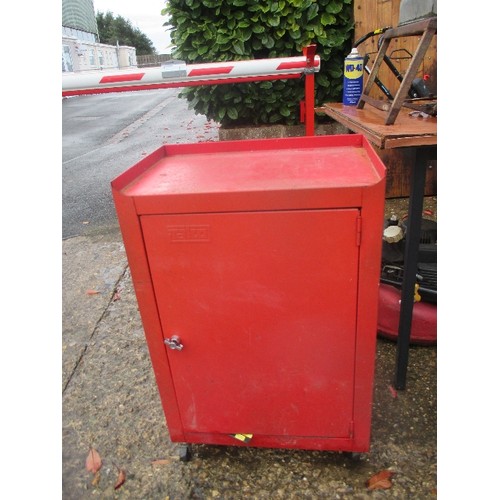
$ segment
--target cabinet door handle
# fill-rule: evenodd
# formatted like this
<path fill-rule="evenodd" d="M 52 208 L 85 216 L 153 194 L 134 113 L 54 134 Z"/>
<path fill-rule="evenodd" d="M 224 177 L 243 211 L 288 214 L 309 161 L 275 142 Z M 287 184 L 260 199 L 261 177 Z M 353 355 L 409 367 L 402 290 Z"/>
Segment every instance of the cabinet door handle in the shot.
<path fill-rule="evenodd" d="M 180 338 L 176 335 L 175 335 L 170 338 L 165 339 L 164 342 L 170 349 L 175 350 L 181 351 L 184 347 L 180 340 Z"/>

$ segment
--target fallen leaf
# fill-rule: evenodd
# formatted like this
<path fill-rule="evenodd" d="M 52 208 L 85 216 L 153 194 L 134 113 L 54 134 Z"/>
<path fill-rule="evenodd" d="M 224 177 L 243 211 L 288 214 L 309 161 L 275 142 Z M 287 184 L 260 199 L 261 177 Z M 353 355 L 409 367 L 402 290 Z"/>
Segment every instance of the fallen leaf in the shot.
<path fill-rule="evenodd" d="M 388 489 L 392 487 L 392 483 L 391 479 L 394 473 L 388 470 L 383 470 L 374 475 L 370 477 L 366 484 L 369 490 L 382 489 Z"/>
<path fill-rule="evenodd" d="M 86 460 L 86 469 L 90 472 L 94 473 L 95 474 L 99 471 L 102 465 L 102 462 L 99 453 L 95 449 L 91 447 L 89 451 L 89 453 Z"/>
<path fill-rule="evenodd" d="M 151 465 L 167 465 L 171 463 L 173 461 L 170 459 L 159 459 L 151 462 Z"/>
<path fill-rule="evenodd" d="M 116 490 L 121 487 L 124 483 L 126 479 L 126 474 L 124 470 L 123 469 L 119 469 L 119 472 L 117 480 L 114 486 L 115 491 Z"/>
<path fill-rule="evenodd" d="M 87 290 L 86 293 L 88 295 L 93 295 L 100 294 L 100 292 L 95 290 Z"/>
<path fill-rule="evenodd" d="M 389 390 L 393 398 L 397 398 L 398 393 L 397 392 L 394 388 L 394 387 L 390 385 L 389 388 Z"/>
<path fill-rule="evenodd" d="M 121 297 L 119 291 L 116 291 L 114 295 L 113 296 L 113 302 L 121 299 Z"/>

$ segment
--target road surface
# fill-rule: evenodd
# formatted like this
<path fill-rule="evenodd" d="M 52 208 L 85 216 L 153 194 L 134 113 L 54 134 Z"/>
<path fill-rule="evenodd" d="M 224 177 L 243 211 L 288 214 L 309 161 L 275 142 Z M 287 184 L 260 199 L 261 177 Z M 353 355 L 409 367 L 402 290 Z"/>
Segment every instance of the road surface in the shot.
<path fill-rule="evenodd" d="M 218 125 L 188 109 L 187 101 L 178 97 L 180 89 L 162 89 L 164 90 L 134 91 L 63 98 L 62 107 L 62 239 L 99 232 L 116 230 L 118 225 L 110 188 L 110 183 L 113 178 L 165 143 L 182 143 L 218 140 Z"/>

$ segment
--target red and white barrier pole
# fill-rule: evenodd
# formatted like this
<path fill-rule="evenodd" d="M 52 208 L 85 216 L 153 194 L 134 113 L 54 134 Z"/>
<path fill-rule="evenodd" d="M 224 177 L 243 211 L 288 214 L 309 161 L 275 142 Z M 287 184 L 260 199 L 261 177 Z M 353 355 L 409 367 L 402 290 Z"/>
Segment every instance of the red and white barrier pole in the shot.
<path fill-rule="evenodd" d="M 294 57 L 263 59 L 188 65 L 182 62 L 174 61 L 164 64 L 160 67 L 124 70 L 118 71 L 97 71 L 81 73 L 62 74 L 62 97 L 102 93 L 132 91 L 207 85 L 215 85 L 227 83 L 243 83 L 268 80 L 293 79 L 306 75 L 305 106 L 306 135 L 314 135 L 314 73 L 320 71 L 320 57 L 314 54 L 316 45 L 311 45 L 303 49 L 304 56 Z"/>

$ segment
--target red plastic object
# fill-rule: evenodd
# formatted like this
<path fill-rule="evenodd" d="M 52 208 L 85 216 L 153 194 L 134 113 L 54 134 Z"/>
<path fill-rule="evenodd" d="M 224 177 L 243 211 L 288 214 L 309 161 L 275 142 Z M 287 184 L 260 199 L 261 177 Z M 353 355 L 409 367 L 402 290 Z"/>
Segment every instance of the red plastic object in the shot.
<path fill-rule="evenodd" d="M 381 337 L 396 341 L 398 337 L 401 293 L 397 288 L 386 284 L 380 284 L 379 295 L 378 332 Z M 437 341 L 437 309 L 436 305 L 424 302 L 416 302 L 413 306 L 412 324 L 410 336 L 410 343 L 417 345 L 435 345 Z"/>
<path fill-rule="evenodd" d="M 369 450 L 377 317 L 378 290 L 385 187 L 385 166 L 362 135 L 344 135 L 176 145 L 162 147 L 113 181 L 113 194 L 155 374 L 172 441 L 245 446 L 356 451 Z"/>

